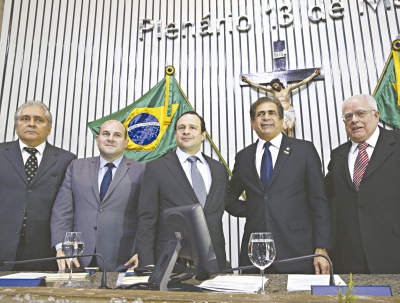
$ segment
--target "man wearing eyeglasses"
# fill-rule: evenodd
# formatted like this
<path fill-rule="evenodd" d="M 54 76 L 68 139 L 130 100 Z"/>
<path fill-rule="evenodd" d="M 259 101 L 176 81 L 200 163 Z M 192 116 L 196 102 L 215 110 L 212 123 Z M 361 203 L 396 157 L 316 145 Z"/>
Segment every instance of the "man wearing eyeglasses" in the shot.
<path fill-rule="evenodd" d="M 356 95 L 344 101 L 342 107 L 343 118 L 347 134 L 352 139 L 332 151 L 325 182 L 327 195 L 330 203 L 335 234 L 335 244 L 331 255 L 336 273 L 371 274 L 379 274 L 400 273 L 400 182 L 400 132 L 388 130 L 378 127 L 380 113 L 374 98 L 368 95 Z"/>

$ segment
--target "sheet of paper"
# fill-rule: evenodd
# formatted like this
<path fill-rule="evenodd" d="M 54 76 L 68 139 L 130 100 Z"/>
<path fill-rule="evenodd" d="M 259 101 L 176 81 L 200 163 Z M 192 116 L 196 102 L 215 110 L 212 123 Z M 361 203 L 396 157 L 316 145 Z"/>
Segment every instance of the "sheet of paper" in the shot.
<path fill-rule="evenodd" d="M 47 273 L 46 276 L 46 282 L 63 281 L 67 281 L 69 278 L 69 273 Z M 83 281 L 89 279 L 89 273 L 84 273 L 72 273 L 72 280 L 77 281 Z"/>
<path fill-rule="evenodd" d="M 34 272 L 35 273 L 24 272 L 20 272 L 22 273 L 8 274 L 10 275 L 1 276 L 0 279 L 36 279 L 44 277 L 48 274 L 44 273 L 40 273 Z"/>
<path fill-rule="evenodd" d="M 292 274 L 288 274 L 287 292 L 294 291 L 311 290 L 311 285 L 329 285 L 329 275 L 308 275 Z M 338 275 L 334 275 L 335 285 L 339 285 L 343 286 L 347 285 L 344 282 Z"/>
<path fill-rule="evenodd" d="M 249 276 L 227 275 L 220 275 L 211 280 L 204 281 L 199 287 L 210 290 L 222 292 L 243 293 L 257 293 L 261 286 L 261 276 Z M 264 282 L 268 282 L 268 279 L 264 278 Z"/>
<path fill-rule="evenodd" d="M 147 283 L 149 278 L 149 276 L 137 276 L 132 274 L 128 271 L 125 273 L 119 273 L 118 278 L 116 284 L 116 286 L 125 285 L 130 285 L 136 283 Z"/>

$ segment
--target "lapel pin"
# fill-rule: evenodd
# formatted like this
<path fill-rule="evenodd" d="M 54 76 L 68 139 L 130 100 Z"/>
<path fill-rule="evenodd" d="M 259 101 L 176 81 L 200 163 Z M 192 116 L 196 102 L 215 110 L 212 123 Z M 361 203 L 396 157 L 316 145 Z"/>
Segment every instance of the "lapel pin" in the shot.
<path fill-rule="evenodd" d="M 285 151 L 284 149 L 284 153 L 286 154 L 289 154 L 290 150 L 289 146 L 288 148 L 287 146 Z"/>

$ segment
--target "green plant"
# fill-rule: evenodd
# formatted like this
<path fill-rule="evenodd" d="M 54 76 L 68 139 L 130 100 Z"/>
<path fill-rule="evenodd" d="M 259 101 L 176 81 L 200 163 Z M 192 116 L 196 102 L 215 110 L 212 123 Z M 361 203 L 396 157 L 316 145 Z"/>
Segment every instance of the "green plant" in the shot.
<path fill-rule="evenodd" d="M 347 290 L 344 294 L 341 290 L 339 286 L 338 289 L 338 302 L 341 303 L 348 303 L 355 302 L 357 301 L 356 292 L 354 289 L 354 283 L 352 277 L 352 273 L 350 273 L 350 278 Z"/>

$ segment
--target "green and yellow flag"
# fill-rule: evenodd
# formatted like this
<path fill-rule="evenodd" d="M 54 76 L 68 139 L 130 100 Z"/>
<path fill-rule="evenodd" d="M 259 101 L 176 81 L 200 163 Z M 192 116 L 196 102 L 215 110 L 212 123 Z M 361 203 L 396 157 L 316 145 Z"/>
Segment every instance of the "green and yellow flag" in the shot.
<path fill-rule="evenodd" d="M 380 120 L 388 124 L 397 128 L 400 128 L 400 58 L 399 54 L 400 48 L 400 36 L 398 36 L 392 44 L 392 51 L 387 61 L 373 94 L 377 102 L 380 113 Z"/>
<path fill-rule="evenodd" d="M 116 112 L 95 121 L 87 123 L 94 136 L 98 135 L 102 124 L 108 120 L 118 120 L 128 129 L 128 145 L 125 154 L 128 158 L 143 162 L 148 162 L 158 158 L 168 152 L 176 146 L 174 127 L 176 121 L 179 116 L 185 112 L 194 110 L 184 95 L 173 75 L 175 69 L 171 66 L 166 67 L 166 77 L 157 84 L 149 91 L 134 103 Z"/>

